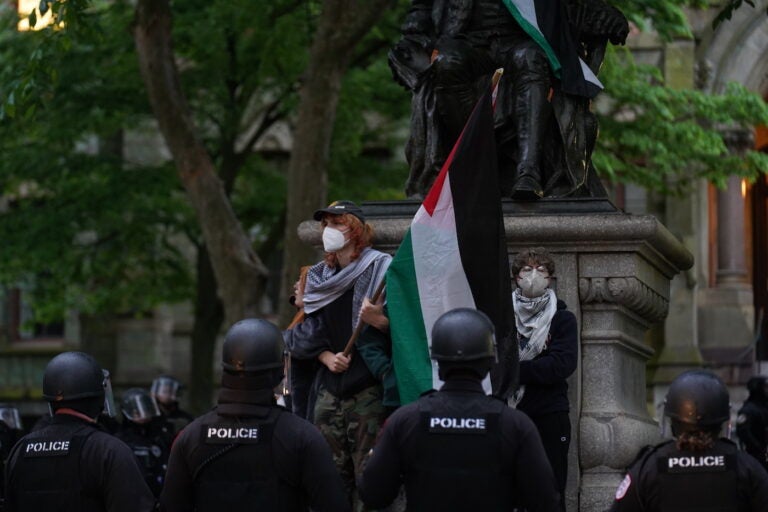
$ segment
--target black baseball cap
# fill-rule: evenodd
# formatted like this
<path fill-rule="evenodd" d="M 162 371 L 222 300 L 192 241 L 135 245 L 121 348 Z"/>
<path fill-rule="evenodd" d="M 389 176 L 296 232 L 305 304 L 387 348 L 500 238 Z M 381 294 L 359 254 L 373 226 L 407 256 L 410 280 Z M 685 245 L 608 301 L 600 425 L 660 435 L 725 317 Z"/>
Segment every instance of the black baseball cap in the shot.
<path fill-rule="evenodd" d="M 314 220 L 318 221 L 322 220 L 324 214 L 341 215 L 347 213 L 351 214 L 358 218 L 363 223 L 365 223 L 365 217 L 360 207 L 352 201 L 345 200 L 333 201 L 329 206 L 315 211 L 313 216 Z"/>

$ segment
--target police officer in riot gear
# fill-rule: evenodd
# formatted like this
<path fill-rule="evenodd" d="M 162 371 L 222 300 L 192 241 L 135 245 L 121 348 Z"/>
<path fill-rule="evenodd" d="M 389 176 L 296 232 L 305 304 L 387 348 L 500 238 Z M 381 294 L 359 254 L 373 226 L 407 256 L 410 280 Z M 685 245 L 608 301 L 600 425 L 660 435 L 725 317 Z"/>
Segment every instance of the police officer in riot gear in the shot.
<path fill-rule="evenodd" d="M 165 476 L 172 438 L 173 426 L 164 419 L 155 400 L 145 389 L 137 388 L 131 388 L 123 393 L 121 401 L 121 408 L 123 416 L 123 422 L 116 436 L 127 444 L 134 453 L 145 480 L 155 496 L 159 497 Z"/>
<path fill-rule="evenodd" d="M 3 510 L 4 490 L 3 484 L 4 480 L 4 462 L 9 455 L 12 447 L 22 435 L 22 426 L 18 410 L 14 407 L 6 404 L 0 404 L 0 511 Z"/>
<path fill-rule="evenodd" d="M 383 508 L 393 501 L 404 483 L 408 510 L 414 512 L 440 510 L 467 511 L 471 510 L 500 511 L 522 506 L 530 512 L 557 511 L 559 496 L 554 477 L 535 426 L 527 416 L 507 406 L 505 402 L 485 395 L 481 382 L 488 374 L 496 355 L 493 325 L 483 313 L 472 309 L 462 308 L 447 312 L 435 322 L 432 332 L 432 358 L 437 361 L 440 378 L 446 382 L 439 391 L 427 393 L 416 401 L 395 411 L 384 426 L 359 484 L 360 495 L 369 508 Z"/>
<path fill-rule="evenodd" d="M 739 441 L 744 450 L 758 460 L 764 468 L 768 471 L 768 377 L 761 375 L 750 378 L 746 385 L 749 392 L 749 397 L 738 412 L 736 423 L 736 430 Z"/>
<path fill-rule="evenodd" d="M 683 512 L 706 511 L 731 512 L 763 512 L 768 510 L 768 475 L 755 459 L 739 450 L 730 440 L 719 437 L 723 424 L 729 420 L 730 410 L 728 389 L 716 375 L 708 371 L 695 370 L 682 373 L 670 385 L 664 405 L 664 415 L 670 423 L 674 439 L 642 450 L 617 490 L 611 512 Z"/>
<path fill-rule="evenodd" d="M 65 352 L 53 358 L 46 367 L 43 379 L 43 396 L 49 403 L 53 418 L 48 425 L 23 437 L 14 447 L 8 462 L 6 486 L 6 512 L 34 512 L 48 510 L 79 512 L 143 512 L 153 510 L 154 499 L 143 479 L 132 452 L 124 443 L 101 429 L 95 420 L 107 404 L 111 403 L 109 382 L 99 364 L 88 354 L 81 352 Z"/>
<path fill-rule="evenodd" d="M 163 417 L 173 426 L 173 436 L 190 423 L 195 418 L 191 414 L 181 408 L 179 404 L 179 399 L 183 386 L 180 381 L 173 377 L 166 375 L 161 375 L 153 380 L 150 390 L 151 395 L 155 400 Z"/>
<path fill-rule="evenodd" d="M 221 511 L 234 512 L 243 510 L 295 511 L 343 512 L 350 510 L 342 483 L 332 459 L 330 449 L 319 431 L 308 422 L 276 405 L 274 389 L 283 378 L 284 345 L 281 331 L 267 320 L 247 319 L 236 323 L 227 332 L 223 346 L 223 371 L 217 407 L 190 423 L 179 435 L 172 448 L 165 484 L 160 501 L 161 511 Z"/>

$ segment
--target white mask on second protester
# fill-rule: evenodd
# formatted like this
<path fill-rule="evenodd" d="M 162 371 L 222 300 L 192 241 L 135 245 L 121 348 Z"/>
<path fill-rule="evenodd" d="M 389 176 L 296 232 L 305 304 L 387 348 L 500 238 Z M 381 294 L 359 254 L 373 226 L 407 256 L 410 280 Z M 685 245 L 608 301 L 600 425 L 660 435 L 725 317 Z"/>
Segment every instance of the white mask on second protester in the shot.
<path fill-rule="evenodd" d="M 338 229 L 328 226 L 326 226 L 323 231 L 322 237 L 323 245 L 325 252 L 336 252 L 342 249 L 348 242 L 345 238 L 345 233 Z"/>
<path fill-rule="evenodd" d="M 521 289 L 523 296 L 530 298 L 535 298 L 543 295 L 549 285 L 549 278 L 543 273 L 535 269 L 528 272 L 521 272 L 520 276 L 517 280 L 518 285 Z"/>

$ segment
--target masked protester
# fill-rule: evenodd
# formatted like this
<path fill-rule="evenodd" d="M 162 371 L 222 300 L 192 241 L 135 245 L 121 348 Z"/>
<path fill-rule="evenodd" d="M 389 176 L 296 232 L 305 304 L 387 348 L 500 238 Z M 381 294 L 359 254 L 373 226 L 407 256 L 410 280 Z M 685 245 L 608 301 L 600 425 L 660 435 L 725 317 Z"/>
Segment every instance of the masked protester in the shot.
<path fill-rule="evenodd" d="M 755 459 L 739 450 L 732 441 L 719 437 L 730 416 L 729 393 L 723 382 L 710 371 L 694 370 L 679 375 L 670 385 L 664 404 L 664 425 L 670 429 L 674 439 L 642 449 L 617 490 L 611 512 L 688 512 L 707 511 L 730 512 L 763 512 L 768 510 L 768 475 Z"/>
<path fill-rule="evenodd" d="M 557 511 L 558 495 L 554 478 L 535 427 L 525 415 L 508 407 L 504 401 L 485 395 L 482 384 L 496 357 L 493 323 L 484 314 L 473 309 L 461 308 L 447 312 L 435 322 L 432 332 L 431 358 L 437 360 L 439 376 L 445 383 L 439 391 L 424 395 L 415 402 L 399 408 L 387 420 L 365 469 L 359 491 L 367 506 L 382 509 L 395 499 L 402 483 L 405 490 L 408 511 L 500 511 L 523 507 L 530 512 Z"/>
<path fill-rule="evenodd" d="M 95 359 L 83 352 L 66 352 L 54 357 L 48 364 L 43 375 L 43 396 L 49 403 L 52 413 L 50 424 L 25 436 L 14 446 L 7 465 L 6 512 L 34 512 L 52 510 L 67 512 L 144 512 L 153 510 L 155 502 L 152 494 L 143 479 L 132 452 L 125 444 L 103 430 L 95 420 L 103 410 L 111 405 L 111 388 L 107 376 Z"/>
<path fill-rule="evenodd" d="M 329 447 L 315 427 L 276 404 L 274 388 L 283 379 L 284 361 L 284 344 L 280 330 L 268 321 L 259 319 L 246 319 L 235 324 L 227 331 L 222 351 L 222 377 L 217 406 L 211 411 L 199 417 L 182 430 L 173 445 L 164 488 L 161 495 L 160 510 L 172 512 L 228 512 L 258 510 L 277 512 L 302 512 L 310 509 L 320 512 L 348 512 L 349 508 L 340 478 L 334 466 Z"/>
<path fill-rule="evenodd" d="M 749 397 L 738 412 L 736 430 L 739 441 L 744 450 L 758 460 L 762 466 L 768 470 L 768 376 L 754 376 L 748 381 L 747 386 Z"/>
<path fill-rule="evenodd" d="M 174 435 L 182 429 L 194 419 L 194 416 L 181 408 L 179 402 L 180 397 L 184 388 L 181 382 L 173 377 L 167 375 L 163 375 L 154 379 L 150 388 L 150 392 L 159 407 L 161 413 L 165 419 L 173 425 L 173 431 Z"/>
<path fill-rule="evenodd" d="M 164 419 L 155 400 L 145 389 L 137 388 L 131 388 L 123 393 L 121 403 L 123 421 L 116 436 L 123 441 L 131 448 L 142 471 L 145 480 L 155 496 L 159 497 L 164 481 L 172 438 L 173 426 Z"/>
<path fill-rule="evenodd" d="M 386 331 L 390 324 L 380 304 L 373 305 L 367 299 L 372 298 L 390 263 L 392 257 L 370 248 L 373 233 L 360 208 L 351 201 L 338 201 L 315 212 L 314 218 L 322 224 L 325 259 L 309 269 L 304 290 L 295 289 L 297 306 L 303 308 L 305 320 L 283 333 L 291 355 L 292 395 L 294 411 L 313 420 L 333 450 L 334 459 L 356 510 L 363 506 L 356 497 L 355 481 L 362 471 L 362 460 L 374 443 L 376 435 L 385 415 L 381 382 L 371 370 L 374 361 L 367 361 L 363 353 L 356 351 L 347 356 L 342 353 L 357 323 L 362 321 L 379 330 Z M 309 396 L 300 397 L 299 389 L 311 389 Z"/>
<path fill-rule="evenodd" d="M 513 397 L 517 409 L 527 414 L 533 421 L 540 435 L 549 461 L 553 469 L 561 497 L 560 510 L 565 511 L 564 494 L 567 480 L 568 454 L 571 437 L 567 378 L 576 370 L 578 355 L 578 331 L 575 317 L 550 287 L 551 279 L 555 271 L 555 265 L 548 252 L 541 247 L 522 251 L 513 259 L 512 270 L 517 286 L 513 294 L 513 301 L 520 356 L 520 387 Z"/>

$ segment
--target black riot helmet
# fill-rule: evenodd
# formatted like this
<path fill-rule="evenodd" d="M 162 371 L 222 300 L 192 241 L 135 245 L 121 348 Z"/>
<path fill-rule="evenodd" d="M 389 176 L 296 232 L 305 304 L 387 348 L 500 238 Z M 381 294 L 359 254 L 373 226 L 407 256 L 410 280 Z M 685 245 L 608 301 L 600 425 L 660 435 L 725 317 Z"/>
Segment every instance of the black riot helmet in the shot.
<path fill-rule="evenodd" d="M 443 373 L 447 374 L 448 370 L 463 369 L 473 370 L 481 379 L 487 372 L 496 356 L 496 350 L 493 324 L 485 314 L 477 310 L 469 308 L 458 308 L 445 313 L 437 319 L 432 330 L 432 338 L 431 357 L 438 362 L 441 378 Z"/>
<path fill-rule="evenodd" d="M 0 424 L 6 425 L 9 429 L 16 430 L 22 430 L 22 425 L 18 409 L 12 405 L 6 404 L 0 404 Z"/>
<path fill-rule="evenodd" d="M 159 408 L 153 396 L 147 390 L 140 388 L 130 388 L 124 392 L 121 398 L 121 409 L 125 419 L 137 424 L 144 424 L 161 415 Z"/>
<path fill-rule="evenodd" d="M 711 372 L 703 370 L 692 370 L 681 374 L 671 383 L 664 404 L 664 415 L 671 419 L 673 432 L 677 435 L 681 432 L 692 431 L 717 431 L 730 417 L 729 393 L 721 379 Z"/>
<path fill-rule="evenodd" d="M 100 365 L 92 356 L 83 352 L 65 352 L 54 357 L 46 367 L 43 378 L 43 396 L 46 401 L 53 402 L 71 401 L 87 398 L 97 398 L 102 401 L 105 396 L 105 376 Z"/>
<path fill-rule="evenodd" d="M 246 372 L 260 372 L 272 369 L 282 368 L 284 363 L 284 344 L 281 331 L 271 322 L 261 319 L 252 318 L 239 321 L 230 328 L 225 337 L 222 355 L 222 365 L 224 370 L 235 373 Z"/>
<path fill-rule="evenodd" d="M 150 390 L 152 397 L 160 404 L 171 406 L 178 403 L 183 386 L 179 380 L 171 376 L 165 375 L 161 375 L 153 380 Z"/>

